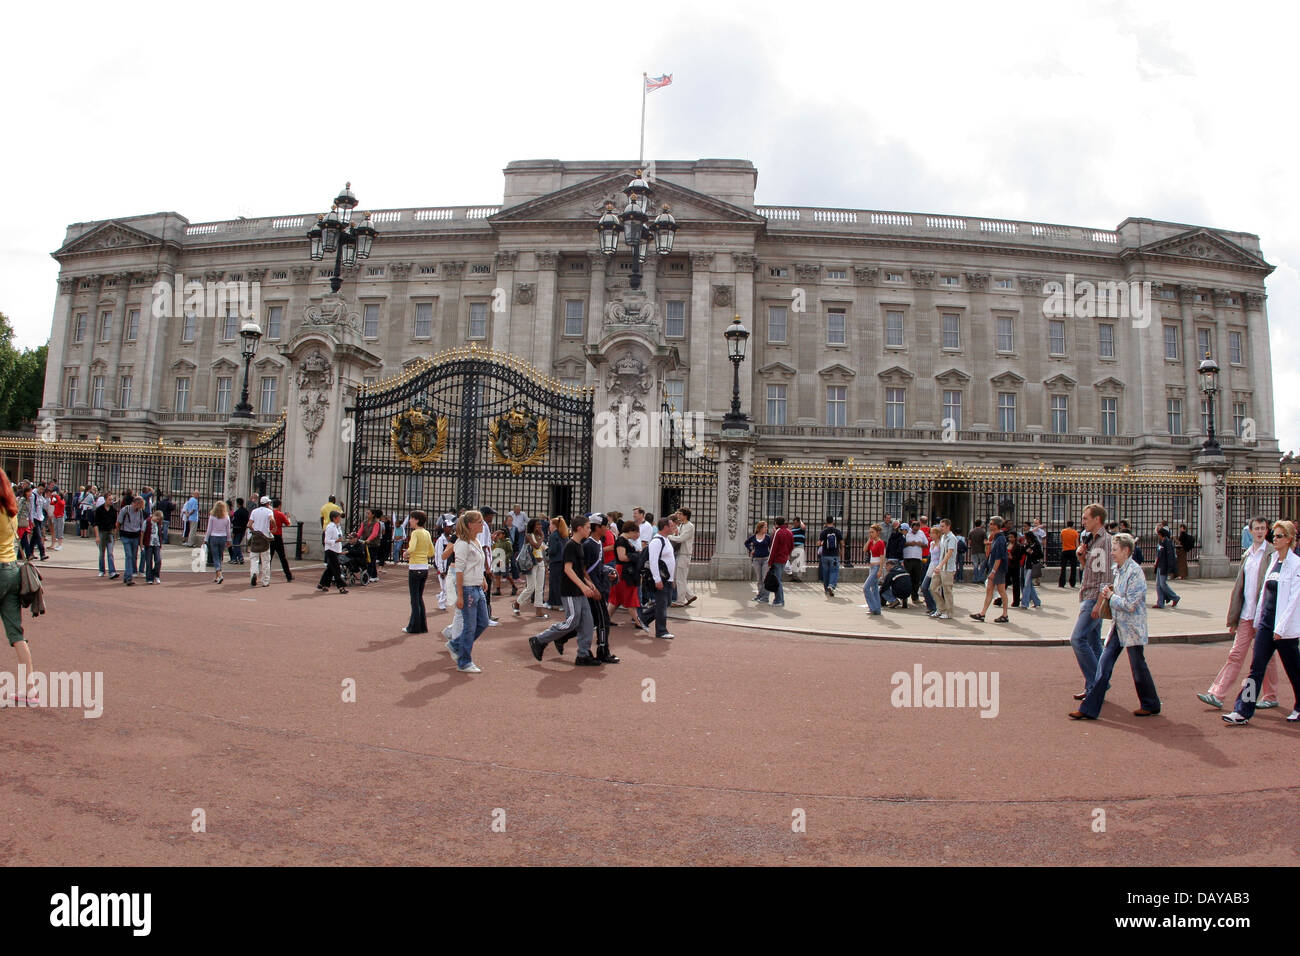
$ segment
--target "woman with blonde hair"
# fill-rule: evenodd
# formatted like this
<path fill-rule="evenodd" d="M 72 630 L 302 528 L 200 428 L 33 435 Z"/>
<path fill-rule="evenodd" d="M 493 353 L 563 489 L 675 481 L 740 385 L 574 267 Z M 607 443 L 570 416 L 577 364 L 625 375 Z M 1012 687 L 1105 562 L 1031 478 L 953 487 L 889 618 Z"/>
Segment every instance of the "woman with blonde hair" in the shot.
<path fill-rule="evenodd" d="M 456 656 L 458 670 L 463 673 L 480 673 L 481 669 L 472 660 L 472 645 L 487 627 L 489 618 L 485 588 L 486 555 L 478 540 L 483 527 L 483 515 L 475 509 L 462 513 L 456 524 L 456 541 L 454 548 L 456 577 L 455 584 L 455 604 L 462 617 L 463 628 L 458 638 L 448 642 L 448 649 Z"/>
<path fill-rule="evenodd" d="M 547 605 L 550 609 L 557 610 L 563 609 L 563 603 L 561 599 L 561 583 L 563 576 L 563 556 L 564 548 L 570 536 L 570 530 L 564 518 L 558 516 L 551 519 L 551 530 L 547 540 L 546 557 L 548 581 L 547 585 L 548 595 Z"/>
<path fill-rule="evenodd" d="M 223 584 L 222 557 L 231 532 L 231 525 L 225 501 L 217 500 L 210 513 L 204 536 L 211 562 L 215 570 L 214 584 Z"/>
<path fill-rule="evenodd" d="M 1273 526 L 1273 553 L 1261 578 L 1262 583 L 1255 618 L 1256 629 L 1250 674 L 1238 695 L 1233 712 L 1221 716 L 1230 725 L 1245 725 L 1254 715 L 1261 685 L 1267 666 L 1276 651 L 1291 684 L 1296 704 L 1287 721 L 1300 723 L 1300 558 L 1294 552 L 1297 530 L 1294 521 L 1276 521 Z"/>
<path fill-rule="evenodd" d="M 15 651 L 20 668 L 30 681 L 34 676 L 29 646 L 23 630 L 19 597 L 20 585 L 20 567 L 16 552 L 17 533 L 15 520 L 19 512 L 19 503 L 5 470 L 0 469 L 0 614 L 8 641 Z M 18 695 L 13 704 L 39 706 L 40 702 L 37 693 L 28 693 L 28 687 L 17 688 Z"/>
<path fill-rule="evenodd" d="M 753 533 L 744 543 L 752 561 L 757 588 L 757 592 L 753 599 L 759 603 L 768 603 L 769 594 L 764 585 L 768 560 L 771 551 L 772 539 L 767 533 L 768 525 L 767 521 L 759 520 L 756 525 Z"/>

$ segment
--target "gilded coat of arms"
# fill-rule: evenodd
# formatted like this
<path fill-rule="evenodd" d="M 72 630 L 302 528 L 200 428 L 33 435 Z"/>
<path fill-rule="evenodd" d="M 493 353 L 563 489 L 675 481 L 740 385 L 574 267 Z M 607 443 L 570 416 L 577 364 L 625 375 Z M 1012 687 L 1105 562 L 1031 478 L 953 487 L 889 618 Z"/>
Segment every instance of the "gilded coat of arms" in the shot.
<path fill-rule="evenodd" d="M 509 464 L 513 475 L 520 475 L 526 466 L 540 463 L 546 458 L 549 445 L 549 423 L 546 418 L 536 416 L 519 406 L 489 423 L 490 445 L 494 463 Z"/>
<path fill-rule="evenodd" d="M 423 465 L 440 461 L 446 449 L 449 421 L 446 416 L 435 417 L 418 409 L 410 409 L 392 417 L 390 433 L 391 445 L 396 459 L 409 463 L 414 472 L 420 471 Z"/>

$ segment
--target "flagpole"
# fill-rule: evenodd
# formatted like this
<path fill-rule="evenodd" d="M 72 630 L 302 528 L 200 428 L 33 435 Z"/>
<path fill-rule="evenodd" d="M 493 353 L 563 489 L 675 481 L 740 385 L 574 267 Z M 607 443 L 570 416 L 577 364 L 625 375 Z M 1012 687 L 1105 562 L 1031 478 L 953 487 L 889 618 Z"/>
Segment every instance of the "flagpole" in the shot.
<path fill-rule="evenodd" d="M 641 122 L 638 166 L 644 166 L 644 142 L 645 120 L 646 90 L 648 79 L 648 74 L 643 72 Z"/>

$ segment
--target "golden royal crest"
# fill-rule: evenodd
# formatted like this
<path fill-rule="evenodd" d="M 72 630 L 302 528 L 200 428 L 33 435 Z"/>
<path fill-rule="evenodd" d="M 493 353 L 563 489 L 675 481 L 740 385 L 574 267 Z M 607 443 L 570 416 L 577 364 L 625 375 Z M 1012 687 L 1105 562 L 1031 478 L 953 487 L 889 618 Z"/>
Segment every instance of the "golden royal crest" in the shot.
<path fill-rule="evenodd" d="M 509 464 L 513 475 L 520 475 L 524 467 L 542 462 L 547 455 L 549 444 L 549 422 L 544 418 L 536 416 L 521 407 L 517 407 L 489 423 L 490 445 L 494 463 Z"/>
<path fill-rule="evenodd" d="M 424 464 L 440 462 L 446 448 L 449 419 L 445 416 L 434 417 L 418 409 L 409 409 L 403 413 L 393 416 L 390 431 L 390 440 L 395 457 L 400 461 L 407 462 L 415 472 L 420 471 Z"/>

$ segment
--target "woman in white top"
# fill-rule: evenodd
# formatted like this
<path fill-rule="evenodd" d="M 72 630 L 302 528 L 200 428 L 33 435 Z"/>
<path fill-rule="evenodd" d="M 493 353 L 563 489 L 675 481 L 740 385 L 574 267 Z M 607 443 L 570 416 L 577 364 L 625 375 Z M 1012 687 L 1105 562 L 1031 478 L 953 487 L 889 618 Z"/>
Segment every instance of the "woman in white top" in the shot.
<path fill-rule="evenodd" d="M 456 578 L 454 585 L 455 602 L 463 621 L 463 630 L 457 639 L 448 642 L 448 649 L 456 658 L 458 670 L 464 673 L 480 673 L 481 669 L 472 660 L 472 645 L 488 626 L 489 618 L 485 591 L 485 571 L 486 555 L 478 540 L 484 524 L 482 514 L 476 510 L 470 510 L 461 515 L 456 526 L 457 540 L 454 547 Z"/>
<path fill-rule="evenodd" d="M 1293 552 L 1297 532 L 1295 522 L 1279 521 L 1273 525 L 1275 551 L 1263 576 L 1255 617 L 1256 633 L 1250 674 L 1237 698 L 1233 712 L 1221 716 L 1230 725 L 1244 725 L 1255 714 L 1258 692 L 1267 666 L 1276 650 L 1291 684 L 1296 704 L 1288 720 L 1294 722 L 1300 721 L 1300 558 Z"/>
<path fill-rule="evenodd" d="M 222 561 L 223 553 L 231 532 L 231 523 L 228 516 L 226 503 L 219 499 L 214 505 L 209 517 L 205 532 L 204 539 L 208 549 L 209 559 L 215 570 L 214 584 L 223 584 Z"/>
<path fill-rule="evenodd" d="M 317 588 L 318 591 L 328 592 L 331 582 L 337 584 L 340 594 L 347 594 L 346 583 L 341 572 L 340 557 L 342 550 L 343 529 L 341 523 L 342 511 L 333 511 L 330 516 L 330 520 L 325 529 L 325 537 L 324 554 L 326 565 Z"/>

